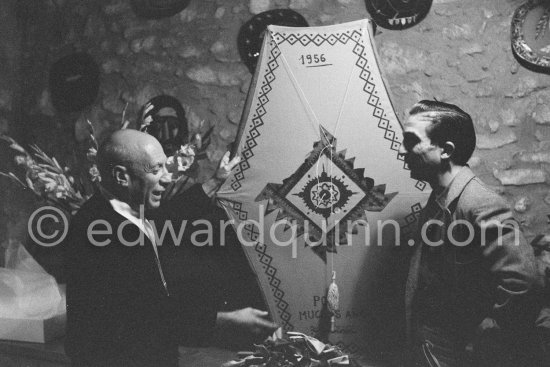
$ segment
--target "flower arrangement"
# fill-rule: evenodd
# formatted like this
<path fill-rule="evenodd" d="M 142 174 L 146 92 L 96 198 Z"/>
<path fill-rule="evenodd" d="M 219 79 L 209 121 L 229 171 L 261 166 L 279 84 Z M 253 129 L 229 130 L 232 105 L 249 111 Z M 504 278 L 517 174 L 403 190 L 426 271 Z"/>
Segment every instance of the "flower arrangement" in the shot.
<path fill-rule="evenodd" d="M 30 153 L 9 136 L 0 136 L 0 139 L 8 143 L 10 148 L 15 151 L 15 164 L 25 169 L 25 177 L 22 181 L 12 172 L 5 173 L 0 171 L 0 175 L 10 179 L 48 203 L 66 211 L 67 213 L 74 214 L 93 193 L 86 190 L 86 185 L 78 183 L 70 173 L 70 169 L 59 164 L 55 157 L 51 157 L 36 145 L 30 145 L 31 151 Z M 102 180 L 95 162 L 98 148 L 98 144 L 95 137 L 92 123 L 86 119 L 89 130 L 89 136 L 90 146 L 86 155 L 89 165 L 88 175 L 87 179 L 95 186 Z"/>
<path fill-rule="evenodd" d="M 210 142 L 210 138 L 213 128 L 211 128 L 203 135 L 198 133 L 194 135 L 193 140 L 189 143 L 181 146 L 172 156 L 168 157 L 166 163 L 168 172 L 172 173 L 172 183 L 166 190 L 163 197 L 165 200 L 169 200 L 187 189 L 196 182 L 199 170 L 198 161 L 206 158 L 206 149 Z"/>
<path fill-rule="evenodd" d="M 213 130 L 212 126 L 203 136 L 199 133 L 195 134 L 190 142 L 180 147 L 172 156 L 168 157 L 167 162 L 168 170 L 177 176 L 173 178 L 178 178 L 185 172 L 186 176 L 195 176 L 199 166 L 195 162 L 206 158 L 206 149 L 210 142 L 210 136 Z"/>
<path fill-rule="evenodd" d="M 173 156 L 168 157 L 166 164 L 168 171 L 173 173 L 173 175 L 179 176 L 173 178 L 177 178 L 182 175 L 191 168 L 195 160 L 195 150 L 191 144 L 187 144 L 181 146 L 175 153 Z"/>
<path fill-rule="evenodd" d="M 86 185 L 77 183 L 67 167 L 62 167 L 55 157 L 51 157 L 36 145 L 30 145 L 31 153 L 25 149 L 12 138 L 1 134 L 0 139 L 8 143 L 10 148 L 15 152 L 15 164 L 25 170 L 25 176 L 22 180 L 12 172 L 0 172 L 0 175 L 8 178 L 22 187 L 29 190 L 41 199 L 70 213 L 74 214 L 92 194 L 86 191 Z M 203 134 L 196 133 L 188 144 L 181 146 L 167 161 L 167 169 L 173 174 L 173 180 L 178 183 L 172 186 L 170 192 L 174 194 L 188 186 L 198 175 L 198 166 L 197 161 L 206 158 L 206 149 L 210 143 L 213 126 Z M 98 185 L 101 181 L 100 173 L 96 163 L 98 144 L 92 122 L 87 119 L 90 146 L 87 151 L 86 155 L 89 166 L 87 178 L 93 186 Z M 126 106 L 123 111 L 120 125 L 120 129 L 126 129 L 130 121 L 125 119 Z M 201 130 L 205 121 L 199 121 L 198 125 Z"/>
<path fill-rule="evenodd" d="M 15 161 L 16 165 L 23 167 L 25 171 L 25 177 L 23 181 L 12 172 L 5 173 L 0 171 L 0 175 L 8 178 L 17 183 L 26 189 L 30 189 L 35 195 L 51 204 L 61 208 L 70 213 L 74 213 L 90 196 L 83 192 L 75 183 L 74 177 L 70 175 L 67 167 L 62 167 L 54 157 L 50 157 L 36 145 L 31 145 L 32 152 L 30 153 L 19 144 L 12 138 L 8 136 L 0 136 L 0 139 L 7 142 L 10 148 L 16 152 Z"/>

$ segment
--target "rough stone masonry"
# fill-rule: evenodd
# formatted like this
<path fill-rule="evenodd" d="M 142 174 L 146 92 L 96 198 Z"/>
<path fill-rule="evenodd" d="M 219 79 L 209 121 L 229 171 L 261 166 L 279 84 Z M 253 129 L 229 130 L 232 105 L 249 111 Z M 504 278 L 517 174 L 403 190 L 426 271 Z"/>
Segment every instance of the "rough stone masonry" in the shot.
<path fill-rule="evenodd" d="M 68 164 L 77 164 L 86 144 L 86 118 L 91 121 L 98 136 L 118 128 L 124 108 L 126 118 L 133 122 L 142 104 L 155 95 L 165 93 L 176 96 L 187 108 L 192 132 L 215 126 L 213 142 L 208 151 L 208 161 L 202 165 L 202 177 L 208 175 L 227 147 L 235 138 L 251 76 L 239 57 L 236 40 L 240 26 L 255 14 L 275 8 L 291 8 L 301 13 L 311 25 L 327 25 L 368 17 L 363 0 L 193 0 L 187 9 L 172 17 L 158 20 L 143 20 L 135 16 L 127 0 L 108 0 L 89 2 L 74 0 L 19 1 L 9 0 L 0 5 L 2 17 L 0 47 L 0 91 L 0 132 L 9 134 L 28 143 L 36 143 L 51 155 Z M 385 73 L 398 115 L 403 117 L 408 107 L 418 100 L 435 98 L 457 104 L 472 113 L 479 138 L 476 152 L 470 163 L 476 173 L 510 202 L 529 237 L 549 231 L 550 191 L 547 183 L 550 161 L 550 76 L 532 72 L 520 66 L 513 57 L 510 45 L 510 25 L 512 13 L 521 2 L 514 0 L 434 0 L 430 14 L 418 25 L 404 31 L 392 31 L 379 28 L 375 37 L 382 71 Z M 102 70 L 100 94 L 95 104 L 82 114 L 60 115 L 52 107 L 47 86 L 49 65 L 57 59 L 74 50 L 84 50 L 93 55 Z M 26 219 L 36 203 L 34 197 L 2 179 L 0 194 L 2 205 L 0 220 L 0 238 L 26 239 Z M 0 169 L 13 170 L 12 164 L 3 158 Z"/>

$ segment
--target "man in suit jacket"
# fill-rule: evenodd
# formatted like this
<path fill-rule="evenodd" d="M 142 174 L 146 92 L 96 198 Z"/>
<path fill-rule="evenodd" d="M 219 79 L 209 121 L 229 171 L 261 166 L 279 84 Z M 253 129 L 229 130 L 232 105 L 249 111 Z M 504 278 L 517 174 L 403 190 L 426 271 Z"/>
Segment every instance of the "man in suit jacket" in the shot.
<path fill-rule="evenodd" d="M 225 212 L 220 206 L 194 206 L 197 194 L 186 191 L 197 182 L 194 173 L 188 171 L 196 171 L 197 161 L 204 152 L 205 146 L 200 147 L 196 145 L 208 144 L 210 133 L 205 133 L 206 143 L 195 136 L 192 142 L 188 139 L 189 129 L 184 109 L 177 99 L 171 96 L 161 95 L 152 99 L 143 106 L 141 116 L 139 130 L 155 137 L 161 144 L 166 155 L 171 157 L 185 144 L 191 144 L 196 155 L 191 160 L 192 164 L 184 174 L 173 175 L 171 183 L 163 194 L 161 205 L 162 210 L 156 212 L 155 216 L 170 218 L 176 233 L 180 232 L 181 227 L 175 225 L 183 219 L 188 223 L 195 221 L 208 220 L 212 227 L 211 244 L 195 246 L 188 241 L 184 243 L 164 243 L 160 254 L 168 282 L 171 283 L 173 297 L 181 299 L 180 305 L 191 310 L 202 308 L 200 304 L 205 302 L 204 292 L 205 282 L 212 290 L 210 303 L 217 303 L 220 314 L 250 307 L 258 309 L 267 309 L 256 275 L 252 270 L 236 233 L 231 225 L 223 227 L 230 221 Z M 204 333 L 197 334 L 194 328 L 187 328 L 180 341 L 183 345 L 202 345 L 213 342 L 224 347 L 243 349 L 258 341 L 254 333 L 240 333 L 233 329 L 217 333 L 214 341 Z M 186 324 L 199 324 L 203 322 L 200 318 L 190 318 Z M 181 202 L 186 203 L 182 211 Z M 162 223 L 162 218 L 154 223 Z M 190 157 L 185 157 L 188 164 Z M 188 224 L 188 230 L 192 230 Z"/>
<path fill-rule="evenodd" d="M 533 288 L 542 281 L 537 271 L 533 251 L 526 242 L 505 201 L 481 182 L 466 165 L 475 148 L 475 132 L 471 117 L 456 106 L 436 101 L 422 101 L 414 105 L 404 126 L 404 139 L 400 149 L 411 172 L 411 177 L 429 183 L 433 191 L 420 217 L 418 237 L 411 262 L 406 289 L 406 314 L 408 331 L 409 363 L 413 366 L 532 366 L 529 355 L 535 346 L 527 342 L 534 325 L 537 310 L 532 300 Z"/>
<path fill-rule="evenodd" d="M 166 169 L 166 157 L 159 142 L 149 135 L 133 130 L 120 130 L 111 135 L 101 146 L 98 152 L 98 163 L 102 179 L 101 192 L 90 198 L 73 218 L 66 241 L 67 289 L 67 324 L 66 351 L 75 366 L 177 366 L 177 346 L 181 335 L 191 331 L 182 329 L 191 328 L 198 338 L 211 333 L 215 326 L 239 327 L 254 333 L 268 335 L 277 326 L 265 319 L 266 313 L 253 309 L 245 309 L 222 313 L 218 312 L 216 302 L 211 299 L 211 291 L 206 284 L 196 303 L 199 307 L 182 307 L 171 293 L 170 283 L 164 273 L 153 223 L 146 218 L 160 207 L 162 194 L 170 181 L 170 176 Z M 238 160 L 229 161 L 227 154 L 212 179 L 189 190 L 189 194 L 165 213 L 178 213 L 177 217 L 157 217 L 156 220 L 184 220 L 196 210 L 203 210 L 210 206 L 210 198 L 225 179 Z"/>

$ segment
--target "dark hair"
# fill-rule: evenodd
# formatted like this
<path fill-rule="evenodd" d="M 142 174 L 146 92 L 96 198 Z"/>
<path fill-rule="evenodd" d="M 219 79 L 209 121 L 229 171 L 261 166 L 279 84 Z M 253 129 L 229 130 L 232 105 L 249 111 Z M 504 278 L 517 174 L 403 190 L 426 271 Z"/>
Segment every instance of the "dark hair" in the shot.
<path fill-rule="evenodd" d="M 476 136 L 474 126 L 470 115 L 455 105 L 438 101 L 426 100 L 422 100 L 414 105 L 409 112 L 410 116 L 422 113 L 429 113 L 432 124 L 427 133 L 432 142 L 440 146 L 449 141 L 455 145 L 455 149 L 451 157 L 452 162 L 459 165 L 465 165 L 472 155 L 476 144 Z"/>

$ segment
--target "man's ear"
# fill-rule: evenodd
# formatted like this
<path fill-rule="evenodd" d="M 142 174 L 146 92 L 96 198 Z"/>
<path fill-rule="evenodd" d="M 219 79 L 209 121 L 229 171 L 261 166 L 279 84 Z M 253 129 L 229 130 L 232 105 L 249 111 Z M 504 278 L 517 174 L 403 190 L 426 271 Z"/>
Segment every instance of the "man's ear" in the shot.
<path fill-rule="evenodd" d="M 120 186 L 127 187 L 129 184 L 129 176 L 128 171 L 126 167 L 121 165 L 115 165 L 112 170 L 112 173 L 115 184 L 119 185 Z"/>
<path fill-rule="evenodd" d="M 443 159 L 450 160 L 450 159 L 454 153 L 455 149 L 455 146 L 453 142 L 447 141 L 442 145 L 443 150 L 441 154 L 441 159 Z"/>

